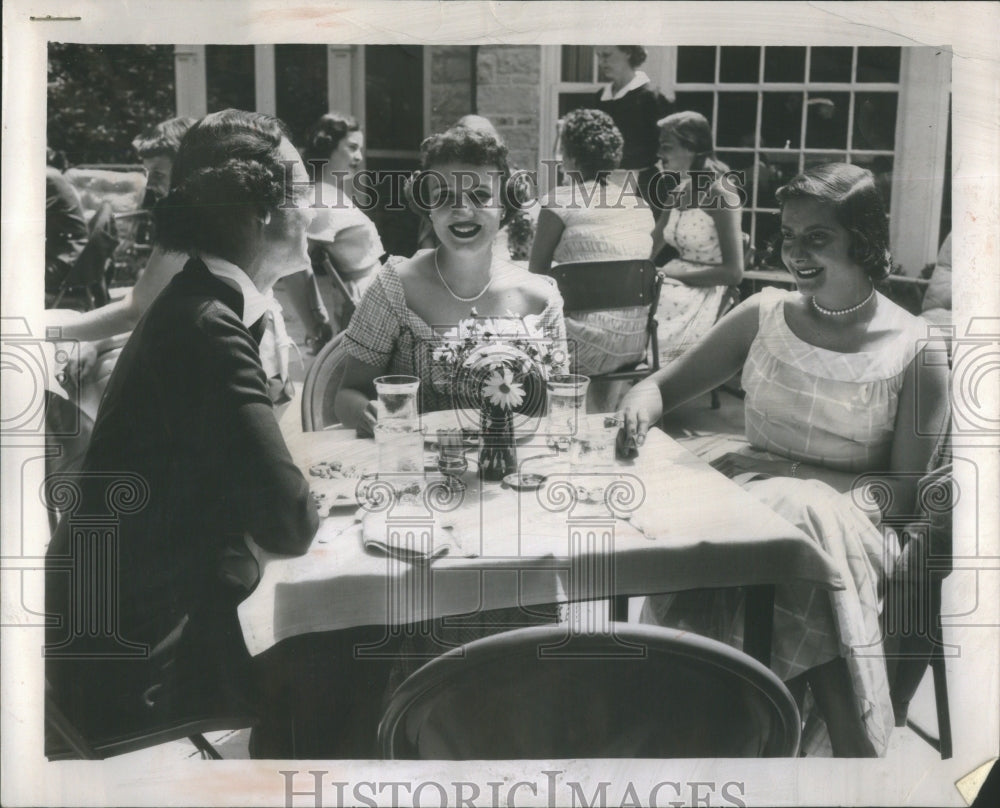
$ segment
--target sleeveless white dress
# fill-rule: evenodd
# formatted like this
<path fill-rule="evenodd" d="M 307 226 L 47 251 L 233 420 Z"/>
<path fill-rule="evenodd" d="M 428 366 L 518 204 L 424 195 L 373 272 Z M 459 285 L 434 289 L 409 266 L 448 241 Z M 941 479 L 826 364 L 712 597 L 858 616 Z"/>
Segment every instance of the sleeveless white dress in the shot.
<path fill-rule="evenodd" d="M 784 301 L 800 293 L 767 288 L 760 293 L 759 327 L 743 370 L 747 440 L 752 448 L 795 460 L 849 472 L 885 470 L 888 466 L 899 395 L 906 372 L 927 333 L 918 320 L 880 296 L 880 304 L 891 308 L 896 339 L 875 351 L 842 353 L 812 346 L 798 338 L 786 325 Z M 774 478 L 746 483 L 745 488 L 820 545 L 841 568 L 847 589 L 830 593 L 799 582 L 776 586 L 771 669 L 784 681 L 840 656 L 846 658 L 866 731 L 877 752 L 883 755 L 894 723 L 879 625 L 881 583 L 899 555 L 894 535 L 884 536 L 848 493 L 842 494 L 821 481 L 794 478 Z M 743 597 L 739 590 L 702 590 L 647 598 L 642 621 L 684 628 L 742 647 Z"/>

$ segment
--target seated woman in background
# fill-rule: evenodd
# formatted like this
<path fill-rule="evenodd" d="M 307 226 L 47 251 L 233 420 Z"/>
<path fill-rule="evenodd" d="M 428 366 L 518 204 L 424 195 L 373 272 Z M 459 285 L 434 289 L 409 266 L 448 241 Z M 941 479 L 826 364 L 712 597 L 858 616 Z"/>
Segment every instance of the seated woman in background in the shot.
<path fill-rule="evenodd" d="M 302 152 L 305 162 L 318 166 L 317 185 L 317 214 L 309 230 L 310 252 L 316 265 L 324 254 L 342 280 L 354 303 L 359 302 L 379 267 L 385 251 L 374 222 L 356 206 L 350 195 L 350 179 L 363 162 L 364 135 L 354 118 L 337 112 L 330 112 L 319 119 L 307 135 Z M 347 326 L 343 307 L 334 316 L 336 332 Z M 304 284 L 306 279 L 300 278 L 292 283 Z"/>
<path fill-rule="evenodd" d="M 871 172 L 848 164 L 830 164 L 809 169 L 776 192 L 781 209 L 782 259 L 796 281 L 797 292 L 768 288 L 744 302 L 715 326 L 706 338 L 679 359 L 631 390 L 623 404 L 626 436 L 641 446 L 646 432 L 666 412 L 711 389 L 742 368 L 747 439 L 753 450 L 727 455 L 712 465 L 731 476 L 747 471 L 766 479 L 744 483 L 746 489 L 815 541 L 838 562 L 848 588 L 828 593 L 799 582 L 776 586 L 772 668 L 800 697 L 808 683 L 836 756 L 884 755 L 893 719 L 879 624 L 880 587 L 899 552 L 895 535 L 878 530 L 878 520 L 913 512 L 917 480 L 927 469 L 948 420 L 947 367 L 924 359 L 927 326 L 874 290 L 891 266 L 885 211 Z M 706 634 L 739 645 L 742 641 L 742 595 L 736 590 L 706 590 L 647 599 L 642 619 Z M 878 499 L 860 490 L 844 497 L 863 472 L 867 481 L 890 492 Z M 867 513 L 859 504 L 885 500 L 885 513 Z"/>
<path fill-rule="evenodd" d="M 421 144 L 420 172 L 410 185 L 411 203 L 429 217 L 440 246 L 418 252 L 410 259 L 391 257 L 372 281 L 344 336 L 348 363 L 334 405 L 339 420 L 363 434 L 372 434 L 376 419 L 374 379 L 382 374 L 402 374 L 421 377 L 421 405 L 424 412 L 455 407 L 451 391 L 436 388 L 431 371 L 431 353 L 436 339 L 435 328 L 449 328 L 469 317 L 474 309 L 479 316 L 538 316 L 540 326 L 556 340 L 565 340 L 562 300 L 552 280 L 532 275 L 494 256 L 493 240 L 522 200 L 512 180 L 505 147 L 490 135 L 457 126 L 444 133 L 431 136 Z"/>
<path fill-rule="evenodd" d="M 571 185 L 558 187 L 543 201 L 529 263 L 529 271 L 546 274 L 554 263 L 590 262 L 649 258 L 651 246 L 652 212 L 642 198 L 624 189 L 608 177 L 621 161 L 623 138 L 608 114 L 597 110 L 580 109 L 570 112 L 564 119 L 561 135 L 564 170 Z M 610 372 L 640 360 L 645 353 L 647 338 L 646 328 L 648 307 L 636 307 L 584 313 L 566 312 L 566 326 L 577 372 L 588 375 Z"/>
<path fill-rule="evenodd" d="M 707 333 L 716 320 L 726 287 L 739 284 L 744 270 L 741 225 L 741 199 L 733 183 L 723 179 L 728 167 L 715 157 L 710 124 L 700 113 L 687 111 L 672 114 L 660 121 L 660 155 L 665 171 L 678 174 L 679 184 L 671 194 L 672 202 L 660 216 L 653 233 L 652 258 L 656 257 L 666 243 L 678 249 L 679 255 L 661 269 L 667 278 L 662 289 L 657 315 L 661 359 L 666 363 L 690 348 Z M 697 172 L 707 172 L 715 178 L 709 183 Z"/>
<path fill-rule="evenodd" d="M 61 337 L 92 344 L 81 344 L 79 363 L 64 374 L 71 393 L 80 394 L 85 385 L 91 385 L 86 397 L 98 400 L 126 338 L 155 299 L 183 267 L 188 257 L 155 244 L 145 268 L 140 272 L 135 285 L 122 299 L 84 314 L 60 310 L 47 312 L 47 325 L 61 327 Z M 192 118 L 172 118 L 157 124 L 134 140 L 133 144 L 147 172 L 146 199 L 156 200 L 167 196 L 171 187 L 172 166 L 183 138 L 196 119 Z M 288 351 L 292 343 L 286 332 L 280 303 L 271 295 L 271 320 L 275 326 L 262 346 L 261 353 L 274 403 L 286 403 L 293 396 L 288 373 Z M 299 271 L 302 281 L 290 293 L 300 316 L 304 314 L 310 319 L 304 320 L 307 330 L 316 332 L 328 321 L 325 308 L 304 302 L 309 276 Z M 284 279 L 292 288 L 295 275 Z"/>

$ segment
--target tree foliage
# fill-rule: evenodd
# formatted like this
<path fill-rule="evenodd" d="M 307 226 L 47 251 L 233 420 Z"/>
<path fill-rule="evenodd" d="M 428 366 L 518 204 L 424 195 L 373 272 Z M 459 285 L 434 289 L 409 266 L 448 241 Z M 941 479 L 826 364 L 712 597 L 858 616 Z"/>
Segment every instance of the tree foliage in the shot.
<path fill-rule="evenodd" d="M 173 45 L 103 45 L 50 43 L 48 53 L 48 90 L 47 129 L 48 147 L 65 154 L 71 164 L 96 163 L 135 163 L 139 160 L 130 144 L 135 136 L 157 122 L 175 116 L 176 105 Z"/>

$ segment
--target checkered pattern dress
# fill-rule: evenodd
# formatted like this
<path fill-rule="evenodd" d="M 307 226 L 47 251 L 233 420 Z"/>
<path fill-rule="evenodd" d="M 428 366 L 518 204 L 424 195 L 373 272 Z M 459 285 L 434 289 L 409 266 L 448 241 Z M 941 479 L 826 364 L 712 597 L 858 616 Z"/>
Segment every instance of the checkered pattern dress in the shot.
<path fill-rule="evenodd" d="M 760 294 L 759 327 L 743 371 L 742 381 L 746 392 L 746 436 L 752 447 L 806 463 L 857 473 L 888 468 L 899 394 L 906 373 L 925 335 L 917 320 L 895 306 L 891 309 L 897 337 L 881 350 L 848 354 L 822 349 L 803 342 L 788 328 L 784 316 L 784 300 L 799 293 L 767 289 Z M 856 696 L 871 742 L 880 754 L 885 751 L 893 721 L 879 623 L 881 585 L 899 553 L 895 537 L 886 537 L 851 500 L 851 494 L 842 494 L 820 481 L 794 478 L 774 478 L 746 483 L 745 488 L 820 545 L 841 569 L 847 589 L 830 593 L 796 581 L 776 587 L 772 668 L 784 681 L 842 655 L 847 660 Z M 684 628 L 742 647 L 743 599 L 739 590 L 703 590 L 646 599 L 644 621 Z"/>
<path fill-rule="evenodd" d="M 453 393 L 442 378 L 432 370 L 432 352 L 439 339 L 438 335 L 444 326 L 434 329 L 407 306 L 404 289 L 396 268 L 405 258 L 393 255 L 378 272 L 362 299 L 345 333 L 345 348 L 351 356 L 388 374 L 410 375 L 421 379 L 420 391 L 422 412 L 450 409 L 455 406 Z M 553 281 L 550 296 L 540 318 L 540 326 L 551 339 L 565 346 L 566 334 L 562 310 L 562 299 Z"/>

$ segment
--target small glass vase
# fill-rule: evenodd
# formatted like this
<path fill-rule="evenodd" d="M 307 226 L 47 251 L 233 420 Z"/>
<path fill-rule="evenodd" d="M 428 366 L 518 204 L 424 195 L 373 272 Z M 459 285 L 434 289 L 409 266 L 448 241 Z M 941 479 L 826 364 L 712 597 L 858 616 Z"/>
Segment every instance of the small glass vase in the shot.
<path fill-rule="evenodd" d="M 481 444 L 479 456 L 479 476 L 483 481 L 501 481 L 508 475 L 517 472 L 516 444 L 514 436 L 512 411 L 503 407 L 486 403 L 481 407 Z"/>

